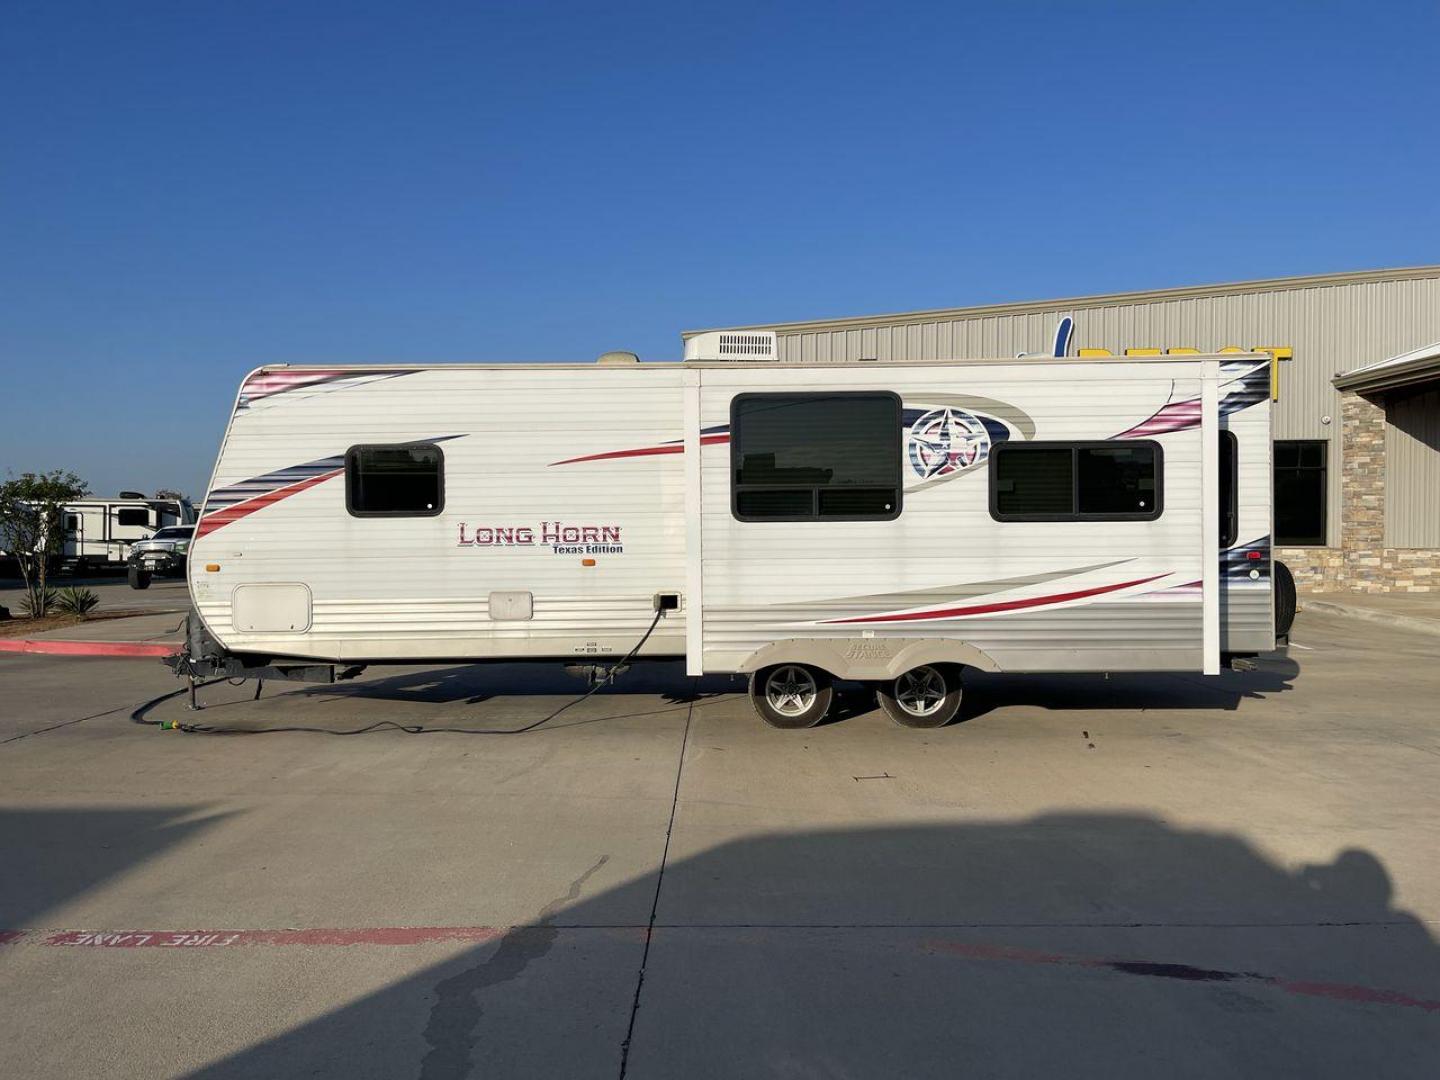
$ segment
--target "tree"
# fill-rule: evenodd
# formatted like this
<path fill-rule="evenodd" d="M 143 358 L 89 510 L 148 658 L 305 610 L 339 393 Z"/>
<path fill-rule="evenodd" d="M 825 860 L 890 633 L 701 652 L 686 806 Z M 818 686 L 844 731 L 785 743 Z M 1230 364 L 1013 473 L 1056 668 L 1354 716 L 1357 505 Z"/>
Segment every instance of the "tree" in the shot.
<path fill-rule="evenodd" d="M 158 499 L 172 499 L 182 501 L 188 501 L 188 496 L 182 492 L 175 489 L 161 488 L 155 492 L 153 498 Z"/>
<path fill-rule="evenodd" d="M 26 591 L 30 594 L 32 612 L 42 611 L 50 557 L 62 548 L 65 534 L 60 521 L 62 505 L 88 494 L 88 487 L 82 479 L 72 472 L 57 469 L 46 473 L 25 473 L 0 482 L 0 548 L 8 552 L 17 562 Z"/>

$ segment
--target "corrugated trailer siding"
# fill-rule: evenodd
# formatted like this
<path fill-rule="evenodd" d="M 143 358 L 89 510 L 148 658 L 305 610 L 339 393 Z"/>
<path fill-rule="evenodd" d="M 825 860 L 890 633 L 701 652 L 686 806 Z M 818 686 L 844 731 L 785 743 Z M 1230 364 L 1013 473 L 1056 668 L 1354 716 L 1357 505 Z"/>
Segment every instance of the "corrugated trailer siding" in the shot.
<path fill-rule="evenodd" d="M 1198 590 L 1164 595 L 1156 590 L 1200 579 L 1199 430 L 1193 429 L 1159 436 L 1164 452 L 1164 511 L 1158 521 L 999 523 L 988 510 L 988 466 L 932 488 L 906 492 L 903 513 L 893 521 L 737 522 L 730 510 L 730 448 L 707 446 L 702 459 L 704 647 L 706 669 L 734 667 L 768 642 L 790 638 L 856 638 L 864 630 L 884 639 L 941 635 L 973 643 L 1007 669 L 1119 670 L 1140 665 L 1192 670 L 1200 662 L 1201 608 Z M 846 377 L 846 390 L 868 387 L 900 393 L 908 408 L 959 388 L 1019 406 L 1035 420 L 1037 439 L 1105 439 L 1152 415 L 1172 397 L 1198 397 L 1199 386 L 1191 371 L 1166 363 L 1140 371 L 1127 366 L 1060 365 L 1031 369 L 1008 365 L 968 369 L 864 369 Z M 1065 586 L 1010 587 L 999 594 L 1007 599 L 1162 575 L 1143 599 L 1131 595 L 1061 608 L 921 623 L 825 624 L 824 620 L 893 610 L 898 604 L 875 596 L 920 589 L 953 596 L 969 584 L 1122 561 L 1126 564 L 1064 578 Z M 731 398 L 741 392 L 826 389 L 830 375 L 818 370 L 737 367 L 734 371 L 704 371 L 701 425 L 728 424 Z M 1268 591 L 1260 618 L 1268 630 Z"/>
<path fill-rule="evenodd" d="M 1076 318 L 1074 348 L 1106 348 L 1117 354 L 1135 347 L 1195 347 L 1208 352 L 1222 347 L 1291 346 L 1296 358 L 1282 365 L 1280 400 L 1275 404 L 1274 437 L 1278 439 L 1324 439 L 1329 441 L 1329 535 L 1331 546 L 1339 543 L 1341 492 L 1339 397 L 1330 382 L 1334 375 L 1408 350 L 1440 337 L 1440 274 L 1332 283 L 1275 284 L 1215 295 L 1158 297 L 1128 302 L 1071 302 L 971 316 L 955 314 L 806 323 L 803 330 L 778 329 L 779 360 L 803 363 L 831 360 L 892 362 L 1013 355 L 1021 352 L 1044 353 L 1050 349 L 1056 324 L 1065 314 Z"/>
<path fill-rule="evenodd" d="M 445 512 L 433 517 L 352 517 L 346 510 L 344 476 L 336 476 L 196 539 L 191 558 L 192 595 L 209 628 L 227 647 L 242 651 L 349 657 L 486 656 L 508 649 L 575 656 L 592 639 L 623 653 L 651 623 L 655 591 L 682 591 L 684 581 L 683 480 L 679 454 L 551 465 L 574 456 L 651 446 L 682 437 L 680 372 L 601 368 L 545 370 L 498 367 L 482 370 L 426 369 L 361 385 L 319 385 L 287 392 L 240 411 L 228 432 L 213 487 L 217 489 L 299 464 L 342 455 L 351 445 L 439 439 L 444 458 Z M 472 537 L 477 526 L 539 527 L 542 522 L 622 526 L 623 555 L 596 554 L 594 567 L 584 567 L 579 554 L 555 554 L 546 545 L 469 547 L 459 542 L 462 521 Z M 240 633 L 232 622 L 232 590 L 240 584 L 304 583 L 313 595 L 312 626 L 306 634 Z M 487 608 L 491 591 L 532 591 L 533 619 L 496 622 Z M 683 614 L 676 613 L 657 629 L 646 651 L 683 652 Z M 222 567 L 216 574 L 203 572 L 206 562 Z"/>
<path fill-rule="evenodd" d="M 1386 451 L 1387 484 L 1386 495 L 1386 546 L 1398 548 L 1440 548 L 1440 389 L 1397 396 L 1389 402 L 1387 412 Z"/>

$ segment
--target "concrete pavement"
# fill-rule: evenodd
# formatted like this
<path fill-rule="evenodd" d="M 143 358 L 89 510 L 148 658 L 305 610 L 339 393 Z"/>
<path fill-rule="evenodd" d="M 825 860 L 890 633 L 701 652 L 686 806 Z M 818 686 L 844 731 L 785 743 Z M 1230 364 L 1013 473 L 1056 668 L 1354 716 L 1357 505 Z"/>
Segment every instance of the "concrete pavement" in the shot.
<path fill-rule="evenodd" d="M 166 701 L 152 715 L 237 730 L 288 724 L 347 731 L 383 720 L 422 725 L 434 733 L 189 735 L 131 725 L 129 707 L 176 686 L 155 662 L 0 657 L 0 882 L 0 929 L 25 931 L 0 948 L 0 1011 L 12 1033 L 0 1043 L 0 1074 L 20 1076 L 702 1076 L 1203 1075 L 1433 1076 L 1440 1049 L 1440 733 L 1432 640 L 1306 611 L 1290 655 L 1264 658 L 1258 671 L 1219 677 L 974 677 L 960 724 L 934 732 L 898 730 L 852 692 L 834 722 L 807 732 L 771 732 L 720 679 L 697 685 L 674 669 L 648 669 L 524 737 L 457 735 L 456 728 L 519 726 L 567 701 L 581 686 L 535 667 L 387 669 L 338 687 L 211 687 L 197 717 Z"/>
<path fill-rule="evenodd" d="M 1312 592 L 1299 594 L 1299 605 L 1321 613 L 1344 616 L 1388 625 L 1402 631 L 1440 635 L 1440 593 L 1395 593 L 1373 594 L 1347 591 L 1343 592 Z"/>

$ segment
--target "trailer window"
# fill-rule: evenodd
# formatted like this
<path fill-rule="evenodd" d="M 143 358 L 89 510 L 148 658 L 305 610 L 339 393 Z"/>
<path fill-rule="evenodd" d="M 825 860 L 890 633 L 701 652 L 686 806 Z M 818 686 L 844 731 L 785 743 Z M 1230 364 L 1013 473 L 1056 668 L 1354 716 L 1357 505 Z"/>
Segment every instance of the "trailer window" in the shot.
<path fill-rule="evenodd" d="M 116 512 L 117 525 L 129 527 L 148 527 L 150 520 L 149 510 L 141 508 L 119 508 Z"/>
<path fill-rule="evenodd" d="M 392 445 L 370 445 L 353 447 L 346 453 L 346 477 L 347 509 L 353 516 L 436 516 L 443 510 L 443 456 L 437 445 L 425 443 Z"/>
<path fill-rule="evenodd" d="M 741 521 L 888 520 L 898 516 L 901 506 L 902 435 L 900 398 L 892 393 L 841 392 L 801 394 L 746 394 L 735 397 L 731 410 L 732 513 Z"/>
<path fill-rule="evenodd" d="M 1227 549 L 1235 543 L 1238 533 L 1238 445 L 1235 433 L 1221 430 L 1219 440 L 1220 521 L 1220 549 Z"/>
<path fill-rule="evenodd" d="M 990 499 L 992 516 L 1000 521 L 1154 520 L 1162 510 L 1162 451 L 1157 443 L 1146 441 L 1081 443 L 1004 443 L 992 449 L 990 465 Z"/>
<path fill-rule="evenodd" d="M 996 516 L 1002 520 L 1032 517 L 1070 517 L 1074 512 L 1073 451 L 1067 447 L 1026 447 L 1018 452 L 1006 445 L 993 449 L 991 460 Z"/>

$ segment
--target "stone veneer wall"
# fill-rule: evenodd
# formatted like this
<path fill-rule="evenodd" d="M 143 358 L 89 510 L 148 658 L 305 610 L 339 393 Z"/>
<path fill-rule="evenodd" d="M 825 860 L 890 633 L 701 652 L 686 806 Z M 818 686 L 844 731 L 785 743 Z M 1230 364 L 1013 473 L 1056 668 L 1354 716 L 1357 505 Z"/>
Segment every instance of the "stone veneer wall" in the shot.
<path fill-rule="evenodd" d="M 1440 550 L 1385 548 L 1386 427 L 1384 406 L 1349 392 L 1342 397 L 1341 548 L 1277 548 L 1276 556 L 1290 567 L 1300 588 L 1315 590 L 1348 590 L 1368 592 L 1411 591 L 1419 592 L 1440 591 Z"/>
<path fill-rule="evenodd" d="M 1344 588 L 1344 556 L 1340 548 L 1299 547 L 1295 548 L 1279 547 L 1274 550 L 1274 556 L 1291 570 L 1299 589 L 1311 591 L 1334 591 Z"/>

